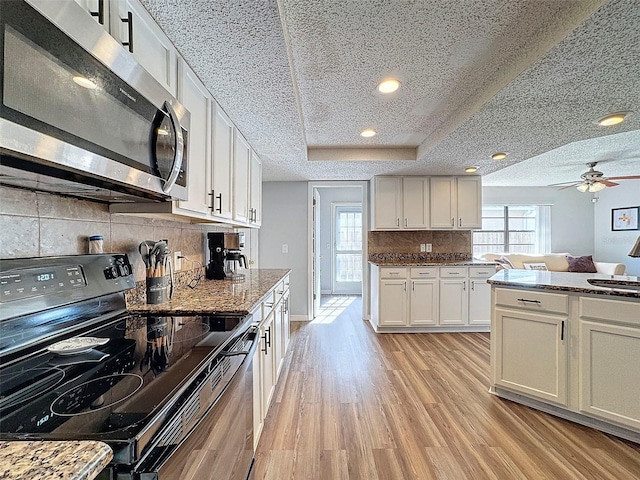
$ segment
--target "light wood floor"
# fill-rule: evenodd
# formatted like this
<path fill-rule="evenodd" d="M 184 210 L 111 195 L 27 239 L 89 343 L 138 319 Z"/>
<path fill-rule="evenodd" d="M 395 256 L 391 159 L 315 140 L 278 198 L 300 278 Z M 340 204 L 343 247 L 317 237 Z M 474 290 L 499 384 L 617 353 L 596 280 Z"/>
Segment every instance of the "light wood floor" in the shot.
<path fill-rule="evenodd" d="M 292 340 L 265 424 L 256 455 L 252 479 L 360 479 L 373 480 L 418 479 L 621 479 L 640 479 L 640 446 L 604 434 L 496 397 L 488 393 L 489 375 L 489 334 L 374 334 L 368 322 L 361 320 L 361 306 L 359 297 L 337 318 L 327 317 L 323 323 L 298 323 L 293 326 Z"/>

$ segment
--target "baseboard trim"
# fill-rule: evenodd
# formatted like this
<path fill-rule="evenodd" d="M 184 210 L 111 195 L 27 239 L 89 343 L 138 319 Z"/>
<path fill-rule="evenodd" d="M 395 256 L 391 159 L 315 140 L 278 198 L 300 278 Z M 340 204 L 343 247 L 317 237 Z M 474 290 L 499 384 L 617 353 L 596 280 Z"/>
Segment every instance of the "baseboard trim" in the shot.
<path fill-rule="evenodd" d="M 309 321 L 309 317 L 305 315 L 290 315 L 290 321 L 293 322 L 307 322 Z"/>

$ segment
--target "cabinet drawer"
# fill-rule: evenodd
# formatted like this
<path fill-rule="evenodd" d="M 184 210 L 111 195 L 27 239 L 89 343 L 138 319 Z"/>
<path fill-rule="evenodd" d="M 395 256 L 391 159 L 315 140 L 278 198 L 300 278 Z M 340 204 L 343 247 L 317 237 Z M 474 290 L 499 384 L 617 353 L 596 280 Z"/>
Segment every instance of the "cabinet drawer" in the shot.
<path fill-rule="evenodd" d="M 530 310 L 551 312 L 568 314 L 568 295 L 542 292 L 535 292 L 527 290 L 516 290 L 500 288 L 496 288 L 496 304 Z"/>
<path fill-rule="evenodd" d="M 440 267 L 440 278 L 465 278 L 467 275 L 467 267 Z"/>
<path fill-rule="evenodd" d="M 410 274 L 411 278 L 415 279 L 422 278 L 433 278 L 437 277 L 438 271 L 436 267 L 412 267 L 410 270 Z"/>
<path fill-rule="evenodd" d="M 594 319 L 627 324 L 640 327 L 640 302 L 614 300 L 603 298 L 580 297 L 579 314 L 581 319 Z"/>
<path fill-rule="evenodd" d="M 403 267 L 381 267 L 380 270 L 380 278 L 386 279 L 401 278 L 406 278 L 407 269 Z"/>
<path fill-rule="evenodd" d="M 469 267 L 469 278 L 488 278 L 495 274 L 496 270 L 494 265 L 488 265 L 490 266 L 477 267 L 479 266 L 473 267 Z"/>

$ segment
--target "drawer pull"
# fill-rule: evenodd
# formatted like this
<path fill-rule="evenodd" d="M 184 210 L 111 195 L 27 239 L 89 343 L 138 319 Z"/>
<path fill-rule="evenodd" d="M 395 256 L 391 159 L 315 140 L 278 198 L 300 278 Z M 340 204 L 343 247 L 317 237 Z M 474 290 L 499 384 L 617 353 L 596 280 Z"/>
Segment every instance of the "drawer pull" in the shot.
<path fill-rule="evenodd" d="M 397 275 L 400 273 L 398 272 L 388 272 L 389 275 Z"/>
<path fill-rule="evenodd" d="M 457 272 L 448 272 L 448 275 L 458 275 L 461 273 Z"/>
<path fill-rule="evenodd" d="M 516 299 L 521 302 L 523 302 L 539 304 L 542 303 L 538 300 L 532 300 L 521 298 Z"/>
<path fill-rule="evenodd" d="M 564 320 L 563 320 L 561 323 L 561 341 L 564 341 L 565 322 Z"/>

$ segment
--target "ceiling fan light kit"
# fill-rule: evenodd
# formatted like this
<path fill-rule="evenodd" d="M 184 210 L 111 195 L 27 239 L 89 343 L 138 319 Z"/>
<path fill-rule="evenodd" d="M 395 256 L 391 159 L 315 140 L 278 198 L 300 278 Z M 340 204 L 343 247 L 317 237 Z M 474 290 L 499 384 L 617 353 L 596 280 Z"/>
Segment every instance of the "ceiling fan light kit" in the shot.
<path fill-rule="evenodd" d="M 581 180 L 577 182 L 568 182 L 550 185 L 551 186 L 561 186 L 561 189 L 569 188 L 575 186 L 578 191 L 594 193 L 602 190 L 607 187 L 613 187 L 619 185 L 618 183 L 611 181 L 614 180 L 640 179 L 640 175 L 621 176 L 613 177 L 604 177 L 603 173 L 594 169 L 598 162 L 590 162 L 585 165 L 590 169 L 587 171 L 580 175 Z"/>

